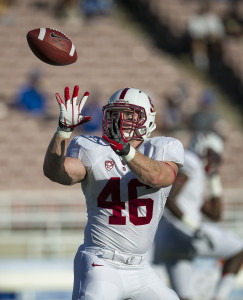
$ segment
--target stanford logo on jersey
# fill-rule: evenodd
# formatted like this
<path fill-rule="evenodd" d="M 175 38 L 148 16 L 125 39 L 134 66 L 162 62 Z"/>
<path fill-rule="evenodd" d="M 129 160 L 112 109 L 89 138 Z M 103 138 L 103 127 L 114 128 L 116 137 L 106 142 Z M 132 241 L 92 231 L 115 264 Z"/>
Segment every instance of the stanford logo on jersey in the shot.
<path fill-rule="evenodd" d="M 114 162 L 112 161 L 105 161 L 105 166 L 108 171 L 109 171 L 113 168 L 114 164 Z"/>

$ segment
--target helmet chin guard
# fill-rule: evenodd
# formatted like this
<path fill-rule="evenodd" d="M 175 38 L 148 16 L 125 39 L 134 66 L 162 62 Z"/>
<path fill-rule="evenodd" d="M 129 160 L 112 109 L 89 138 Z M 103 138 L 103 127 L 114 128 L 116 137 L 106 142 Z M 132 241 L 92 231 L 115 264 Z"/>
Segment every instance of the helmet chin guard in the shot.
<path fill-rule="evenodd" d="M 155 113 L 154 107 L 150 98 L 147 94 L 140 90 L 133 88 L 124 88 L 126 89 L 121 89 L 114 93 L 110 98 L 107 105 L 103 106 L 103 118 L 102 125 L 103 133 L 109 137 L 110 136 L 108 127 L 112 126 L 112 122 L 113 118 L 121 118 L 121 124 L 120 129 L 125 138 L 128 140 L 136 139 L 137 140 L 144 140 L 149 137 L 152 131 L 156 128 L 155 119 Z"/>

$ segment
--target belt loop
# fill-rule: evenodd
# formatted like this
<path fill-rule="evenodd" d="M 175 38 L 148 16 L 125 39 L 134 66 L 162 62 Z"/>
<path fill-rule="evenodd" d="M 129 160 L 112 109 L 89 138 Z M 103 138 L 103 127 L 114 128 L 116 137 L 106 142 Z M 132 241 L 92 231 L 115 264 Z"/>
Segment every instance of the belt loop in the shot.
<path fill-rule="evenodd" d="M 115 259 L 117 255 L 117 250 L 112 250 L 113 255 L 112 260 L 116 260 Z"/>
<path fill-rule="evenodd" d="M 136 258 L 137 257 L 131 256 L 127 258 L 126 263 L 126 264 L 131 265 L 132 265 Z M 139 263 L 140 263 L 140 262 L 139 261 Z"/>

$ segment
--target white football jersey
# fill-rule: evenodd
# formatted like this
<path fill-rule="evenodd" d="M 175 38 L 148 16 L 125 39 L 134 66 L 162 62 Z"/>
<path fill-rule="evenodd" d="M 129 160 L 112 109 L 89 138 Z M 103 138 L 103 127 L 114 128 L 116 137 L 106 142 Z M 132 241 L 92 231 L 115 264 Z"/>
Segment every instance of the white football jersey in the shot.
<path fill-rule="evenodd" d="M 202 219 L 201 207 L 204 203 L 205 177 L 206 176 L 204 167 L 201 160 L 196 154 L 189 150 L 185 150 L 185 161 L 183 166 L 180 171 L 187 175 L 188 179 L 180 192 L 177 196 L 175 200 L 177 205 L 184 214 L 190 216 L 190 218 L 194 220 L 198 223 L 200 223 Z M 174 216 L 166 209 L 165 213 L 166 217 L 170 219 L 175 225 L 181 229 L 185 227 L 187 228 L 184 223 Z"/>
<path fill-rule="evenodd" d="M 77 136 L 71 142 L 68 148 L 67 156 L 74 157 L 80 159 L 86 168 L 87 172 L 85 179 L 81 184 L 86 200 L 88 218 L 88 222 L 85 229 L 84 238 L 86 245 L 95 246 L 112 249 L 128 253 L 141 254 L 145 254 L 149 249 L 153 241 L 157 226 L 163 212 L 165 203 L 172 186 L 165 188 L 151 188 L 138 181 L 128 167 L 112 149 L 109 144 L 101 138 L 93 136 Z M 154 160 L 165 161 L 172 161 L 182 166 L 184 162 L 184 150 L 182 144 L 177 139 L 168 137 L 156 137 L 145 140 L 137 149 L 138 151 Z"/>

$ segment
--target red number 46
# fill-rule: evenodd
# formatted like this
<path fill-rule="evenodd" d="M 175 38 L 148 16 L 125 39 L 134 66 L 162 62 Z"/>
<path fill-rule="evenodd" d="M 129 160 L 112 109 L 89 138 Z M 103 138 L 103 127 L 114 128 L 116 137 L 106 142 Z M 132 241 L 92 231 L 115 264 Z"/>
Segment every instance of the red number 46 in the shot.
<path fill-rule="evenodd" d="M 121 202 L 120 191 L 120 177 L 112 177 L 107 183 L 104 188 L 101 192 L 98 198 L 98 206 L 102 208 L 111 209 L 113 210 L 113 215 L 109 216 L 109 224 L 116 225 L 126 225 L 126 216 L 122 216 L 122 212 L 125 208 L 125 202 Z M 136 226 L 141 225 L 149 224 L 152 218 L 153 210 L 153 201 L 151 198 L 141 199 L 137 199 L 137 187 L 146 186 L 144 187 L 149 188 L 149 187 L 140 182 L 136 179 L 132 179 L 128 184 L 128 197 L 129 199 L 128 204 L 129 216 L 130 222 Z M 146 216 L 139 216 L 138 208 L 145 205 L 146 211 Z M 111 194 L 111 201 L 107 200 Z"/>

